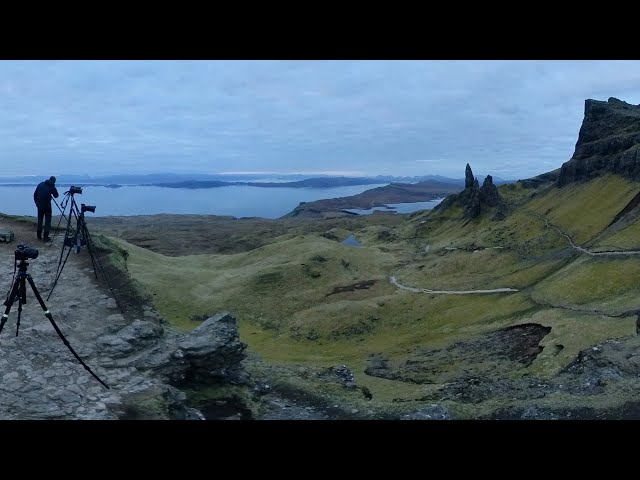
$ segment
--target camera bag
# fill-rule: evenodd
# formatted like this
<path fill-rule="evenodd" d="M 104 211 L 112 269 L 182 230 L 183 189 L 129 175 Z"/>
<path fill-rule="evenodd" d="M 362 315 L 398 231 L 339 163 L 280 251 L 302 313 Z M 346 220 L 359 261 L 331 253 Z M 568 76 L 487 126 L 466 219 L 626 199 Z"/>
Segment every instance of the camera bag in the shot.
<path fill-rule="evenodd" d="M 15 236 L 13 232 L 11 230 L 5 229 L 0 228 L 0 241 L 7 243 L 11 242 L 14 240 Z"/>

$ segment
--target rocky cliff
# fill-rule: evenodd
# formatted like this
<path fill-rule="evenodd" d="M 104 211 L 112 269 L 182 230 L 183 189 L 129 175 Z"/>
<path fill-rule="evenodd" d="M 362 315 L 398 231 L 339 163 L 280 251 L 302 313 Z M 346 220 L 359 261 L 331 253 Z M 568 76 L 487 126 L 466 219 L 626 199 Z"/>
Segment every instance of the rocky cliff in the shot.
<path fill-rule="evenodd" d="M 556 184 L 561 187 L 569 183 L 585 179 L 590 179 L 605 173 L 615 173 L 634 180 L 640 179 L 640 105 L 636 106 L 614 98 L 609 98 L 607 102 L 589 99 L 585 100 L 585 111 L 584 118 L 579 134 L 574 153 L 571 159 L 563 164 Z"/>

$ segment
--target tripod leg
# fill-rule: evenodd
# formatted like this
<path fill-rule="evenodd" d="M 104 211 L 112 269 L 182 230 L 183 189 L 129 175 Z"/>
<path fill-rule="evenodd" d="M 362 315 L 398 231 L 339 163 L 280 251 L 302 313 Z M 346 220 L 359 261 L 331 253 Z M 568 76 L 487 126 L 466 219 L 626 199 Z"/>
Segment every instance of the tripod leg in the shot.
<path fill-rule="evenodd" d="M 84 362 L 71 346 L 53 319 L 52 315 L 45 304 L 36 287 L 31 275 L 27 275 L 27 279 L 38 301 L 46 316 L 65 345 L 83 367 L 97 380 L 108 389 L 110 387 L 98 377 Z"/>
<path fill-rule="evenodd" d="M 96 277 L 97 279 L 96 265 L 97 265 L 106 282 L 109 289 L 119 309 L 124 316 L 124 310 L 117 297 L 106 273 L 101 263 L 98 255 L 95 249 L 95 246 L 87 228 L 85 223 L 84 230 L 85 230 L 88 249 L 92 260 L 94 263 L 94 273 L 96 273 Z M 94 260 L 94 251 L 95 253 L 95 263 Z"/>
<path fill-rule="evenodd" d="M 22 309 L 24 303 L 26 303 L 26 286 L 24 277 L 19 279 L 18 300 L 18 312 L 16 332 L 16 337 L 18 336 L 21 318 Z"/>
<path fill-rule="evenodd" d="M 62 248 L 60 254 L 59 262 L 57 267 L 56 276 L 54 283 L 47 298 L 48 301 L 57 283 L 59 277 L 64 266 L 62 263 L 62 259 L 63 257 L 68 235 L 70 230 L 71 224 L 71 216 L 73 212 L 73 202 L 70 208 L 70 210 L 66 228 L 62 244 Z M 68 253 L 65 259 L 65 264 L 68 257 Z M 66 209 L 66 203 L 65 206 Z"/>
<path fill-rule="evenodd" d="M 59 232 L 60 222 L 61 224 L 63 217 L 66 221 L 65 208 L 66 210 L 66 202 L 61 202 L 62 205 L 63 203 L 63 207 L 61 207 L 52 197 L 52 199 L 60 211 L 61 215 L 61 216 L 55 229 L 55 232 L 52 238 L 52 244 Z"/>
<path fill-rule="evenodd" d="M 60 266 L 60 261 L 59 264 L 59 268 L 56 277 L 47 297 L 47 301 L 49 300 L 58 281 L 60 277 L 66 263 L 71 252 L 71 247 L 68 251 L 64 261 L 61 267 Z M 62 256 L 65 248 L 64 242 L 63 244 L 60 260 L 62 260 Z"/>
<path fill-rule="evenodd" d="M 0 334 L 8 318 L 8 315 L 15 300 L 18 295 L 19 283 L 19 278 L 14 283 L 12 289 L 8 298 L 5 302 L 6 307 L 4 312 L 0 321 Z"/>
<path fill-rule="evenodd" d="M 95 277 L 98 280 L 97 267 L 93 252 L 92 243 L 90 240 L 89 233 L 85 223 L 83 220 L 82 227 L 82 235 L 85 240 L 91 259 Z"/>

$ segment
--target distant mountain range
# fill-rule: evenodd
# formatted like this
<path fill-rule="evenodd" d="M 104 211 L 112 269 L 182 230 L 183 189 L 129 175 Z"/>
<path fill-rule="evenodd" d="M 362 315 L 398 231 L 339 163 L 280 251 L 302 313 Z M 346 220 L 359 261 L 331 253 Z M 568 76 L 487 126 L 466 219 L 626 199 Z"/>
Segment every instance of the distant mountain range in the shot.
<path fill-rule="evenodd" d="M 74 185 L 79 186 L 103 186 L 115 188 L 125 185 L 148 186 L 157 186 L 171 188 L 187 188 L 194 189 L 241 185 L 269 188 L 277 187 L 300 188 L 321 188 L 388 183 L 416 183 L 428 181 L 434 181 L 459 186 L 464 186 L 464 179 L 455 179 L 437 175 L 413 176 L 401 176 L 379 175 L 372 177 L 323 176 L 311 177 L 298 174 L 286 175 L 244 174 L 188 174 L 158 173 L 157 174 L 92 176 L 86 175 L 57 175 L 57 186 L 64 186 Z M 0 185 L 36 185 L 49 177 L 43 176 L 16 176 L 12 177 L 0 177 Z M 494 183 L 498 184 L 510 182 L 494 177 Z"/>

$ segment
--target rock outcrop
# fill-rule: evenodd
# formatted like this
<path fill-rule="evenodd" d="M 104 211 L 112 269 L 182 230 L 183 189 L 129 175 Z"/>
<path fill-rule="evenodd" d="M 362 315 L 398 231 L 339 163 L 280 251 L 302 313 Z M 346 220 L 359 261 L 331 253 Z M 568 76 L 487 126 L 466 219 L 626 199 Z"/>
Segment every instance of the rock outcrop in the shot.
<path fill-rule="evenodd" d="M 501 220 L 506 217 L 506 207 L 493 180 L 491 175 L 487 175 L 481 188 L 478 181 L 473 175 L 471 167 L 467 164 L 465 170 L 465 189 L 457 195 L 452 195 L 446 198 L 436 209 L 443 209 L 449 206 L 457 203 L 463 207 L 464 217 L 472 219 L 478 217 L 483 211 L 497 206 L 496 213 L 492 219 Z"/>
<path fill-rule="evenodd" d="M 245 357 L 246 344 L 240 342 L 235 317 L 228 312 L 223 312 L 209 318 L 191 332 L 184 334 L 165 329 L 155 321 L 139 320 L 98 338 L 96 342 L 99 362 L 102 367 L 124 369 L 133 368 L 158 380 L 152 387 L 123 396 L 122 404 L 118 409 L 122 418 L 200 418 L 202 414 L 184 405 L 185 395 L 176 389 L 186 385 L 239 384 L 248 384 L 248 376 L 242 368 L 241 362 Z"/>
<path fill-rule="evenodd" d="M 473 175 L 471 168 L 469 164 L 466 165 L 465 174 L 465 189 L 472 188 L 474 184 L 475 178 Z"/>
<path fill-rule="evenodd" d="M 465 216 L 470 218 L 474 218 L 480 215 L 481 211 L 480 198 L 480 189 L 479 184 L 477 179 L 474 179 L 469 188 L 465 189 L 460 195 L 460 197 L 463 202 L 464 206 Z M 466 167 L 469 167 L 468 163 Z"/>
<path fill-rule="evenodd" d="M 630 104 L 612 97 L 606 102 L 589 99 L 585 100 L 585 112 L 574 153 L 571 159 L 563 164 L 556 184 L 561 187 L 572 182 L 589 179 L 607 173 L 615 173 L 634 180 L 640 179 L 640 106 Z"/>
<path fill-rule="evenodd" d="M 492 176 L 488 175 L 485 179 L 479 193 L 479 198 L 480 202 L 485 204 L 491 207 L 495 207 L 499 205 L 502 201 L 499 193 L 496 186 L 493 183 Z"/>

